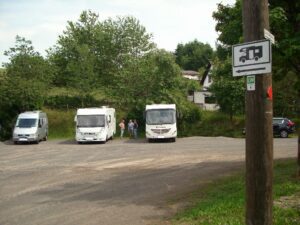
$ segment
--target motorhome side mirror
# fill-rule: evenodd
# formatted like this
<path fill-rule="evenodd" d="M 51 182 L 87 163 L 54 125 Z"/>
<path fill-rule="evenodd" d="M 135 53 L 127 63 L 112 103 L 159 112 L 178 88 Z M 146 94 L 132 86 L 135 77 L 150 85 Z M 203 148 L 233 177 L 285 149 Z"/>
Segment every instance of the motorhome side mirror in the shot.
<path fill-rule="evenodd" d="M 146 111 L 144 111 L 143 114 L 143 119 L 147 118 L 146 117 Z"/>

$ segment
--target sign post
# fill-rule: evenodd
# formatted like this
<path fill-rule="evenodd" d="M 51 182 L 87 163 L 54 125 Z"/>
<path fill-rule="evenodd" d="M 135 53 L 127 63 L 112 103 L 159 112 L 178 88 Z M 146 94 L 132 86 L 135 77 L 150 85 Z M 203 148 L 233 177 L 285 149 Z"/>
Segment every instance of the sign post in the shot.
<path fill-rule="evenodd" d="M 247 91 L 246 96 L 246 216 L 245 221 L 246 225 L 272 225 L 272 210 L 273 204 L 272 193 L 273 171 L 273 134 L 272 123 L 273 111 L 272 98 L 267 96 L 272 94 L 272 81 L 271 66 L 267 69 L 262 69 L 268 67 L 263 63 L 267 63 L 266 51 L 264 49 L 268 47 L 262 44 L 257 45 L 257 41 L 264 39 L 264 29 L 269 30 L 269 23 L 268 0 L 243 0 L 243 34 L 245 42 L 252 42 L 252 44 L 247 45 L 236 50 L 239 55 L 235 60 L 233 64 L 238 67 L 233 69 L 234 74 L 250 75 L 249 74 L 255 75 L 255 91 Z M 249 56 L 244 61 L 241 54 L 246 52 L 241 48 L 247 48 L 249 52 Z M 255 67 L 249 64 L 255 64 L 255 62 L 261 62 L 260 66 Z M 271 60 L 271 48 L 269 43 L 270 57 Z M 257 51 L 262 52 L 262 54 L 258 53 Z"/>

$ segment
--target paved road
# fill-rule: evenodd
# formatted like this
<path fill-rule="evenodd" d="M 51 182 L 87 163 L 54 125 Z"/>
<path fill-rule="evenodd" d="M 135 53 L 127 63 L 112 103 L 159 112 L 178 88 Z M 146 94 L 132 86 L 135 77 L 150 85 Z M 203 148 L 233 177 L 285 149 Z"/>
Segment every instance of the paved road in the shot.
<path fill-rule="evenodd" d="M 71 141 L 52 141 L 42 142 L 38 145 L 12 145 L 8 143 L 0 143 L 0 225 L 6 225 L 99 225 L 103 224 L 108 225 L 124 224 L 128 225 L 163 224 L 162 220 L 173 214 L 182 206 L 189 194 L 217 177 L 224 176 L 243 167 L 244 163 L 245 139 L 235 139 L 220 137 L 215 138 L 194 137 L 178 139 L 175 143 L 147 143 L 142 140 L 117 140 L 111 141 L 106 144 L 94 144 L 78 145 Z M 279 158 L 296 157 L 297 139 L 274 139 L 274 157 Z"/>

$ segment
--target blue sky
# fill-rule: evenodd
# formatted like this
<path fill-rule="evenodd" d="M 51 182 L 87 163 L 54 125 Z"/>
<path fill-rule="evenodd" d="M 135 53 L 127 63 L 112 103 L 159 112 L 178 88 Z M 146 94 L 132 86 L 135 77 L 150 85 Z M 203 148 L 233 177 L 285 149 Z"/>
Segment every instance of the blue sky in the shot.
<path fill-rule="evenodd" d="M 170 51 L 174 51 L 178 43 L 186 43 L 195 39 L 204 43 L 208 43 L 214 48 L 217 35 L 215 28 L 215 22 L 212 18 L 212 12 L 217 9 L 217 3 L 221 2 L 224 4 L 234 4 L 235 0 L 132 0 L 0 0 L 0 67 L 3 62 L 7 62 L 8 58 L 3 55 L 4 51 L 14 46 L 16 34 L 32 41 L 35 50 L 45 56 L 45 50 L 55 45 L 58 37 L 65 29 L 68 21 L 77 21 L 82 10 L 91 10 L 99 14 L 100 20 L 104 20 L 110 17 L 114 18 L 117 16 L 133 16 L 139 20 L 142 25 L 146 27 L 147 32 L 153 34 L 153 40 L 159 48 L 163 48 Z"/>

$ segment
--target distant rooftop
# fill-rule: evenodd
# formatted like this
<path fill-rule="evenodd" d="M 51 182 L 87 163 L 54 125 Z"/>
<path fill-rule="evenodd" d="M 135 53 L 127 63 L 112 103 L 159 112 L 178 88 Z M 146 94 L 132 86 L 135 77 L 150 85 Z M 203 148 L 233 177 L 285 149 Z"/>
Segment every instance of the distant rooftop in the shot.
<path fill-rule="evenodd" d="M 196 71 L 188 70 L 183 70 L 182 73 L 182 75 L 197 76 L 201 75 Z"/>

